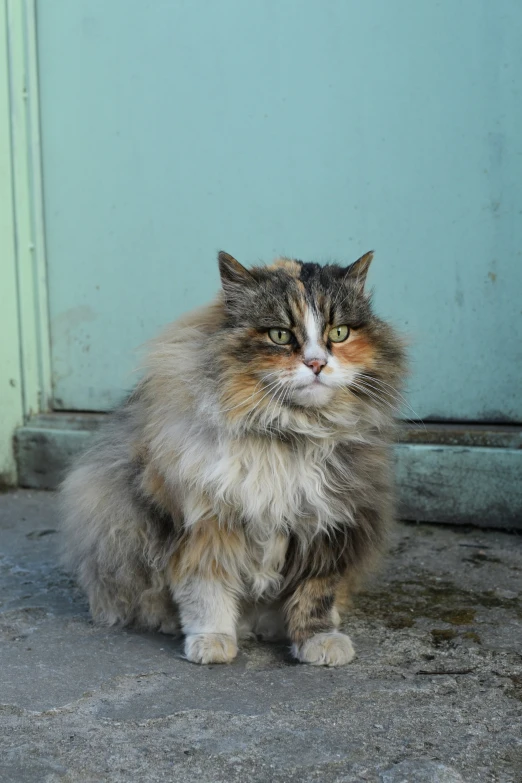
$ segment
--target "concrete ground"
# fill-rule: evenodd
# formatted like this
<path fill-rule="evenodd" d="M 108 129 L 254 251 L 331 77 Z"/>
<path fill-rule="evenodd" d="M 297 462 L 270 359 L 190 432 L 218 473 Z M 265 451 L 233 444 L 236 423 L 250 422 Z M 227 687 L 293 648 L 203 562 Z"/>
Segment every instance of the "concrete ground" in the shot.
<path fill-rule="evenodd" d="M 84 781 L 284 782 L 469 783 L 521 783 L 522 773 L 522 537 L 505 533 L 402 523 L 384 568 L 357 602 L 348 629 L 358 652 L 355 662 L 342 669 L 323 669 L 293 664 L 285 646 L 245 643 L 237 661 L 228 666 L 197 667 L 181 659 L 179 640 L 164 636 L 98 628 L 90 623 L 85 600 L 57 564 L 56 500 L 53 494 L 23 491 L 0 495 L 0 781 L 26 783 Z"/>

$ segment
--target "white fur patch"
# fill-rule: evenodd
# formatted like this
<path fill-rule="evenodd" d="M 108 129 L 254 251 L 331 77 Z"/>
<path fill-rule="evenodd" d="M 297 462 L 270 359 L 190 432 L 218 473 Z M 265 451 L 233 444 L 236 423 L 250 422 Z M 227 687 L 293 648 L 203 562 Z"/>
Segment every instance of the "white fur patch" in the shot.
<path fill-rule="evenodd" d="M 252 594 L 254 598 L 258 599 L 264 596 L 276 593 L 281 581 L 281 572 L 284 564 L 288 543 L 287 536 L 272 532 L 264 543 L 258 542 L 251 551 L 252 559 L 252 570 L 249 580 Z"/>
<path fill-rule="evenodd" d="M 316 634 L 301 644 L 296 644 L 292 645 L 292 651 L 294 655 L 299 661 L 313 665 L 332 666 L 339 666 L 347 664 L 354 658 L 355 654 L 350 638 L 346 635 L 338 632 Z"/>
<path fill-rule="evenodd" d="M 304 406 L 323 407 L 330 401 L 333 395 L 332 388 L 334 384 L 325 384 L 323 374 L 316 376 L 311 367 L 307 366 L 306 362 L 317 359 L 330 364 L 333 357 L 327 351 L 323 341 L 320 322 L 317 313 L 308 305 L 305 316 L 305 323 L 306 341 L 303 347 L 303 361 L 296 369 L 293 376 L 293 382 L 296 387 L 292 395 L 295 402 Z"/>
<path fill-rule="evenodd" d="M 306 341 L 303 354 L 306 361 L 314 359 L 320 359 L 327 361 L 329 357 L 322 341 L 322 337 L 318 315 L 311 307 L 308 307 L 306 312 L 305 319 Z"/>
<path fill-rule="evenodd" d="M 228 636 L 224 634 L 215 634 L 206 634 L 188 635 L 185 640 L 185 656 L 190 662 L 201 664 L 224 663 L 229 663 L 236 657 L 238 649 L 235 637 Z"/>
<path fill-rule="evenodd" d="M 302 532 L 309 539 L 317 532 L 328 529 L 333 520 L 351 521 L 351 515 L 345 500 L 340 498 L 337 487 L 328 469 L 328 461 L 332 456 L 335 443 L 329 440 L 305 442 L 299 450 L 277 439 L 266 439 L 263 443 L 256 437 L 246 436 L 240 439 L 220 439 L 210 448 L 202 448 L 200 440 L 196 437 L 186 439 L 184 452 L 171 480 L 177 482 L 181 474 L 182 485 L 190 488 L 184 495 L 185 525 L 190 526 L 207 517 L 210 510 L 224 523 L 230 521 L 232 509 L 238 510 L 253 541 L 262 552 L 278 532 Z"/>
<path fill-rule="evenodd" d="M 179 610 L 184 632 L 188 635 L 215 634 L 222 634 L 236 639 L 236 623 L 238 614 L 236 597 L 219 581 L 195 577 L 191 577 L 174 587 L 173 594 L 179 605 Z"/>

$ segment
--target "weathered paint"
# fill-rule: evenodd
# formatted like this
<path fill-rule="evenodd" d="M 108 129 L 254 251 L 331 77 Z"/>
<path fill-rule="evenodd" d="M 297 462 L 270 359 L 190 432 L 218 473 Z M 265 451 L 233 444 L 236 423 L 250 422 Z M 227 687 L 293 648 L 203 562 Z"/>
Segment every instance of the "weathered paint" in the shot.
<path fill-rule="evenodd" d="M 39 136 L 39 117 L 34 0 L 0 0 L 0 124 L 0 185 L 1 225 L 0 250 L 2 261 L 0 272 L 0 364 L 1 368 L 0 383 L 0 480 L 8 484 L 17 480 L 12 445 L 12 436 L 15 428 L 26 418 L 50 406 L 51 386 L 50 348 L 48 322 L 46 266 L 45 262 Z"/>
<path fill-rule="evenodd" d="M 308 260 L 353 259 L 372 247 L 378 252 L 371 273 L 379 308 L 411 336 L 413 358 L 408 415 L 438 420 L 522 421 L 520 311 L 522 284 L 522 223 L 520 216 L 522 177 L 522 102 L 519 95 L 522 66 L 522 5 L 519 0 L 442 0 L 434 4 L 409 0 L 362 2 L 288 0 L 154 3 L 123 0 L 39 0 L 38 33 L 55 398 L 57 408 L 102 410 L 112 406 L 133 383 L 134 348 L 179 313 L 207 300 L 218 287 L 215 253 L 222 246 L 247 263 L 284 253 Z"/>

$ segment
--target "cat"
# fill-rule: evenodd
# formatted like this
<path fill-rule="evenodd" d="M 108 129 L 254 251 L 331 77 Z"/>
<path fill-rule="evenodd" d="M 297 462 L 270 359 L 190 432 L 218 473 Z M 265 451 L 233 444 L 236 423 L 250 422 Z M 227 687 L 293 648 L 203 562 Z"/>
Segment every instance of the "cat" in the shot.
<path fill-rule="evenodd" d="M 230 662 L 237 654 L 239 636 L 256 632 L 267 638 L 285 634 L 297 661 L 332 666 L 347 664 L 355 656 L 350 638 L 338 629 L 354 583 L 366 572 L 381 549 L 394 512 L 390 455 L 405 363 L 404 345 L 390 325 L 375 316 L 365 282 L 373 252 L 348 266 L 315 264 L 281 257 L 271 265 L 246 268 L 224 251 L 218 258 L 222 286 L 215 302 L 179 319 L 151 344 L 142 379 L 123 405 L 113 413 L 98 442 L 75 465 L 62 486 L 64 559 L 87 594 L 93 618 L 99 623 L 129 625 L 171 633 L 183 630 L 185 658 L 202 664 Z"/>

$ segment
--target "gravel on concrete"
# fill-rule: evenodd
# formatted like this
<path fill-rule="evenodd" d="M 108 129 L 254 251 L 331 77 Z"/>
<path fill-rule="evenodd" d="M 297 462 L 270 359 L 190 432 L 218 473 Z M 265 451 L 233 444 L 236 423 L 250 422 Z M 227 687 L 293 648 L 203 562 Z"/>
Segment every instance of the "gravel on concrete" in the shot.
<path fill-rule="evenodd" d="M 521 783 L 522 771 L 522 535 L 434 525 L 400 524 L 384 567 L 357 600 L 347 627 L 357 651 L 357 659 L 343 669 L 325 669 L 293 664 L 286 646 L 247 642 L 232 665 L 199 667 L 182 660 L 179 638 L 92 626 L 84 598 L 57 563 L 58 536 L 55 495 L 43 492 L 19 491 L 0 495 L 0 781 L 30 783 L 147 781 L 297 783 L 305 782 L 373 783 Z"/>

